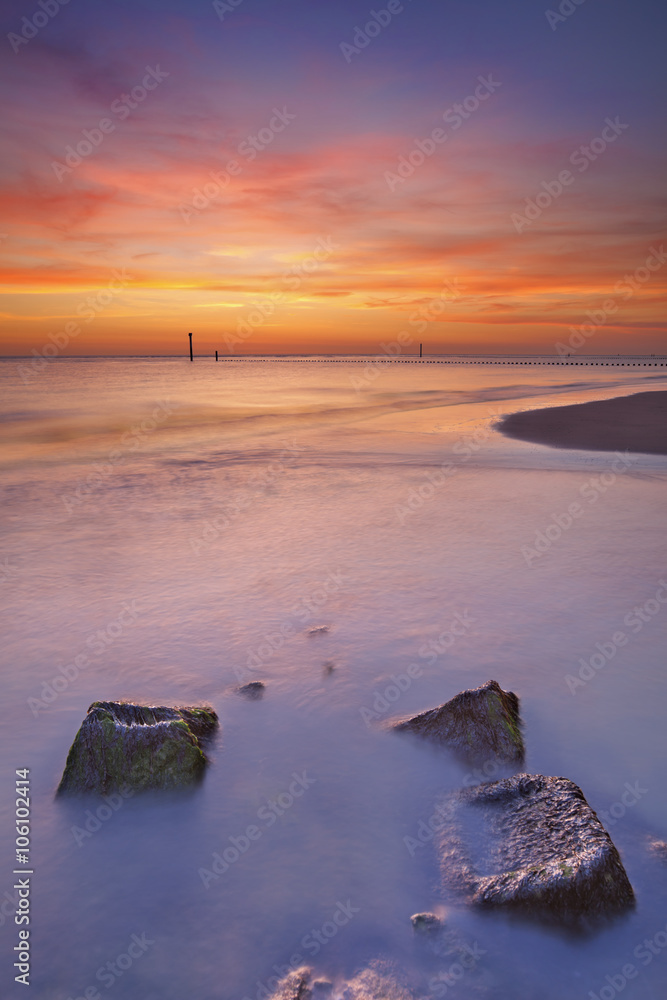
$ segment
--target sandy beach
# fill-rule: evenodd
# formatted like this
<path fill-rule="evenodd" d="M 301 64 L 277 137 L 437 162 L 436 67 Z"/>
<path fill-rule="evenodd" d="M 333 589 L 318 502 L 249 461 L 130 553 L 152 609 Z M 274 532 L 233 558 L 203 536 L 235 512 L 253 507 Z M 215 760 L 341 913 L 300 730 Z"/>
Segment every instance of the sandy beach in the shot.
<path fill-rule="evenodd" d="M 507 436 L 553 447 L 605 451 L 630 451 L 651 454 L 667 454 L 667 391 L 648 391 L 601 401 L 514 413 L 503 419 L 498 425 L 498 429 Z"/>

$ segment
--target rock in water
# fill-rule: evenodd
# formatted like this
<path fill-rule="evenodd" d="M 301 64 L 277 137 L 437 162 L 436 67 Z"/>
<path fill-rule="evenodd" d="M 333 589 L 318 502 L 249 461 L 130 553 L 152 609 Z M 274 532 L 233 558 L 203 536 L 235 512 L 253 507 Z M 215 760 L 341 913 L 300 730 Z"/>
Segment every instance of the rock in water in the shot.
<path fill-rule="evenodd" d="M 237 693 L 245 697 L 250 700 L 258 700 L 262 698 L 265 688 L 265 684 L 260 681 L 252 681 L 236 689 Z"/>
<path fill-rule="evenodd" d="M 585 925 L 634 905 L 634 894 L 616 848 L 578 786 L 568 779 L 540 775 L 518 774 L 510 778 L 464 790 L 451 797 L 451 822 L 440 838 L 441 868 L 445 886 L 465 893 L 473 904 L 484 907 L 506 907 L 532 914 L 552 922 Z"/>
<path fill-rule="evenodd" d="M 218 726 L 218 717 L 210 707 L 150 707 L 124 703 L 96 702 L 91 705 L 70 749 L 62 779 L 57 794 L 110 793 L 127 787 L 137 791 L 175 789 L 190 786 L 202 777 L 207 761 L 202 748 Z"/>
<path fill-rule="evenodd" d="M 415 932 L 424 936 L 432 936 L 440 934 L 443 929 L 443 923 L 437 915 L 429 912 L 412 915 L 410 919 Z"/>
<path fill-rule="evenodd" d="M 439 707 L 422 713 L 411 719 L 394 723 L 393 728 L 400 731 L 408 731 L 447 747 L 474 762 L 496 762 L 522 764 L 524 756 L 524 745 L 520 729 L 519 702 L 515 693 L 503 691 L 497 681 L 491 680 L 480 687 L 462 692 L 452 699 Z"/>
<path fill-rule="evenodd" d="M 291 973 L 278 983 L 275 991 L 268 1000 L 311 1000 L 312 992 L 309 985 L 311 978 L 312 970 L 306 967 L 301 967 Z"/>

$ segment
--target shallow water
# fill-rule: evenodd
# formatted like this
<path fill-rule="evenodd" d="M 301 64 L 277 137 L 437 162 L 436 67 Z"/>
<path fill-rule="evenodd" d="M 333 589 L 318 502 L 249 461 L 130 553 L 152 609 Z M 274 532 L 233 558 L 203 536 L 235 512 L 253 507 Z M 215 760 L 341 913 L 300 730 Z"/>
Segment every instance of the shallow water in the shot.
<path fill-rule="evenodd" d="M 14 992 L 11 951 L 18 938 L 11 907 L 14 769 L 30 767 L 33 797 L 32 997 L 60 1000 L 84 996 L 87 988 L 133 1000 L 262 1000 L 270 978 L 297 956 L 330 977 L 347 976 L 377 957 L 393 957 L 423 996 L 441 996 L 451 962 L 417 947 L 409 920 L 412 912 L 447 909 L 449 924 L 483 956 L 447 993 L 465 999 L 486 983 L 494 998 L 584 998 L 619 986 L 622 966 L 633 963 L 638 973 L 621 989 L 626 998 L 664 1000 L 667 981 L 667 947 L 641 948 L 667 926 L 667 867 L 646 852 L 647 837 L 667 838 L 664 774 L 667 685 L 664 664 L 667 607 L 653 602 L 667 571 L 664 546 L 666 458 L 634 454 L 612 474 L 614 454 L 552 449 L 504 438 L 492 429 L 499 416 L 519 409 L 599 399 L 667 385 L 661 370 L 609 367 L 386 365 L 365 372 L 356 361 L 226 362 L 137 359 L 55 362 L 24 386 L 13 362 L 3 362 L 4 532 L 0 555 L 6 616 L 2 741 L 4 866 L 0 935 L 5 983 Z M 441 794 L 466 780 L 466 767 L 382 728 L 387 719 L 429 708 L 491 677 L 520 696 L 529 771 L 565 776 L 579 783 L 593 808 L 604 813 L 637 895 L 637 911 L 586 939 L 568 937 L 531 925 L 473 913 L 442 897 L 433 845 L 413 846 Z M 211 702 L 222 724 L 204 786 L 185 799 L 126 799 L 89 837 L 80 832 L 101 803 L 53 801 L 68 748 L 90 702 L 122 698 L 167 704 Z M 599 644 L 612 653 L 586 683 L 568 684 Z M 134 933 L 146 946 L 121 976 L 99 970 L 126 953 Z M 248 703 L 233 691 L 240 681 L 265 680 L 265 698 Z M 613 818 L 626 783 L 640 783 L 637 803 Z M 90 662 L 64 685 L 62 672 L 82 653 Z M 573 502 L 583 511 L 567 528 L 552 527 Z M 211 879 L 214 851 L 230 860 L 227 871 Z M 466 633 L 452 641 L 448 630 L 459 615 Z M 620 629 L 629 637 L 621 648 L 611 642 Z M 643 618 L 623 621 L 648 602 Z"/>

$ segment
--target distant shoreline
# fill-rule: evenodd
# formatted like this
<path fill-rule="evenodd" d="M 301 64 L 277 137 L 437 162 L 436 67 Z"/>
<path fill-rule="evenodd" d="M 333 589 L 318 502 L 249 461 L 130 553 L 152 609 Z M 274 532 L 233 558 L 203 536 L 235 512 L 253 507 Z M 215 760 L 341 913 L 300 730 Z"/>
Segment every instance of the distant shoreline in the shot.
<path fill-rule="evenodd" d="M 629 451 L 642 453 L 667 455 L 667 391 L 655 390 L 606 400 L 520 412 L 509 415 L 497 425 L 497 429 L 508 437 L 558 448 L 605 451 Z"/>

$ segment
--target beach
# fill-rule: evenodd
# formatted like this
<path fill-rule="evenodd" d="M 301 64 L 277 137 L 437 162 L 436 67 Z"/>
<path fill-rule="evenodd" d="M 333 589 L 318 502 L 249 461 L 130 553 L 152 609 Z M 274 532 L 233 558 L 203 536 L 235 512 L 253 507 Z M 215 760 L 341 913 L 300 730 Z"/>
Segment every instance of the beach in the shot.
<path fill-rule="evenodd" d="M 599 400 L 568 406 L 557 406 L 514 413 L 502 420 L 497 428 L 509 437 L 558 448 L 583 449 L 595 451 L 626 451 L 663 455 L 667 455 L 667 391 L 654 390 L 610 399 Z"/>

